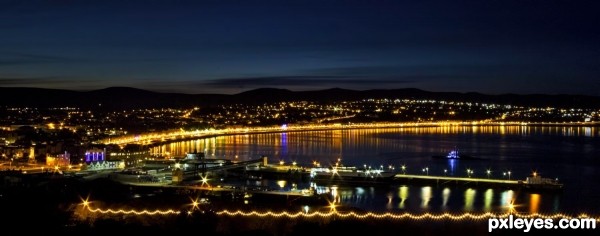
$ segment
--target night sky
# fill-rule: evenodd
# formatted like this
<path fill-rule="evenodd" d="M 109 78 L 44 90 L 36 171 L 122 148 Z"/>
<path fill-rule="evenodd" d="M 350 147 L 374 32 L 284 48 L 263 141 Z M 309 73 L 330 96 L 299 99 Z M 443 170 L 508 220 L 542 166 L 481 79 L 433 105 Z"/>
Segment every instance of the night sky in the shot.
<path fill-rule="evenodd" d="M 260 87 L 274 87 L 295 90 L 310 90 L 336 87 L 361 90 L 379 88 L 417 88 L 433 91 L 479 92 L 492 94 L 513 93 L 583 94 L 600 96 L 600 1 L 507 0 L 439 1 L 362 0 L 329 1 L 325 0 L 230 1 L 226 0 L 202 1 L 54 0 L 50 1 L 0 0 L 0 86 L 57 88 L 88 90 L 116 86 L 128 86 L 164 92 L 207 93 L 236 93 Z"/>

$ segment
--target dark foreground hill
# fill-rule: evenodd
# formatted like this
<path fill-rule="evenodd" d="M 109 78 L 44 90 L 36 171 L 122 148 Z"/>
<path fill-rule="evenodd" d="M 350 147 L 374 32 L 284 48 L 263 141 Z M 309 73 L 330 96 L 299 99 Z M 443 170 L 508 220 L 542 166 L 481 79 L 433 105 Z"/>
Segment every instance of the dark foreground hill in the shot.
<path fill-rule="evenodd" d="M 243 103 L 248 104 L 261 104 L 267 102 L 292 101 L 306 101 L 329 102 L 349 100 L 374 99 L 386 98 L 391 99 L 428 99 L 518 105 L 542 107 L 595 108 L 600 108 L 600 97 L 579 95 L 551 95 L 539 94 L 523 95 L 513 94 L 491 95 L 478 93 L 432 92 L 412 88 L 381 90 L 366 90 L 362 91 L 341 89 L 336 88 L 324 90 L 306 91 L 293 91 L 282 89 L 265 88 L 253 90 L 231 95 L 219 94 L 196 94 L 162 93 L 127 87 L 113 87 L 85 92 L 68 90 L 33 88 L 0 87 L 0 106 L 19 107 L 36 107 L 40 108 L 53 107 L 68 107 L 118 109 L 143 108 L 210 106 L 225 104 Z"/>

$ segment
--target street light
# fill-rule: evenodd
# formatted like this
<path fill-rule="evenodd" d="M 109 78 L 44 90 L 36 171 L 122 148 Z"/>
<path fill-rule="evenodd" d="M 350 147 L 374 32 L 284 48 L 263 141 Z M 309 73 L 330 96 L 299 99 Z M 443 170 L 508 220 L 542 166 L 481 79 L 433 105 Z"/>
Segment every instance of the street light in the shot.
<path fill-rule="evenodd" d="M 406 169 L 406 166 L 404 165 L 402 165 L 401 168 L 403 172 L 403 174 L 407 174 L 405 173 Z"/>
<path fill-rule="evenodd" d="M 447 173 L 447 169 L 444 169 L 444 174 L 446 177 Z"/>
<path fill-rule="evenodd" d="M 467 173 L 469 178 L 472 176 L 470 175 L 474 172 L 470 169 L 467 169 Z"/>
<path fill-rule="evenodd" d="M 506 172 L 508 173 L 508 179 L 510 180 L 511 171 Z"/>
<path fill-rule="evenodd" d="M 486 172 L 487 174 L 488 179 L 489 179 L 491 174 L 491 170 L 488 169 Z"/>
<path fill-rule="evenodd" d="M 426 167 L 425 169 L 427 176 L 428 174 L 428 167 Z"/>

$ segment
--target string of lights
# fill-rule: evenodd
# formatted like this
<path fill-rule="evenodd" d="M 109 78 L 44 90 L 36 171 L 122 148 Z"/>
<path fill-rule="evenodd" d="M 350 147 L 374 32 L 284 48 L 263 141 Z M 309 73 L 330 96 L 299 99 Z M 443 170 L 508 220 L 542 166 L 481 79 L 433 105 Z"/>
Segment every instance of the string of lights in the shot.
<path fill-rule="evenodd" d="M 107 209 L 93 208 L 91 207 L 89 202 L 84 200 L 83 204 L 84 208 L 89 211 L 94 213 L 109 214 L 113 214 L 134 215 L 175 215 L 180 214 L 180 211 L 170 209 L 166 210 L 151 210 L 153 211 L 145 210 L 139 211 L 135 210 L 115 209 Z"/>
<path fill-rule="evenodd" d="M 181 214 L 179 213 L 181 212 L 168 209 L 170 210 L 165 210 L 163 211 L 159 210 L 155 210 L 151 211 L 145 210 L 140 211 L 132 210 L 116 209 L 118 210 L 111 209 L 107 209 L 105 210 L 101 209 L 97 209 L 87 208 L 90 212 L 106 214 L 121 214 L 128 215 L 132 214 L 139 215 L 158 215 L 156 214 L 162 215 L 177 214 Z"/>
<path fill-rule="evenodd" d="M 504 213 L 495 213 L 489 212 L 477 214 L 469 213 L 458 214 L 446 213 L 435 214 L 429 213 L 418 214 L 406 213 L 389 213 L 391 212 L 382 213 L 366 212 L 362 213 L 352 212 L 339 212 L 332 208 L 331 212 L 321 212 L 317 211 L 313 212 L 294 212 L 282 211 L 278 212 L 268 211 L 264 212 L 254 211 L 245 211 L 237 210 L 235 211 L 223 210 L 215 212 L 215 215 L 236 217 L 237 216 L 245 217 L 274 218 L 289 218 L 293 219 L 298 218 L 350 218 L 363 219 L 367 218 L 376 219 L 383 219 L 402 220 L 404 219 L 415 220 L 485 220 L 491 218 L 506 218 L 511 215 L 521 218 L 565 219 L 584 218 L 594 218 L 598 221 L 600 221 L 599 217 L 591 217 L 585 214 L 581 214 L 577 216 L 573 216 L 559 213 L 555 214 L 545 214 L 535 213 L 527 214 L 511 211 Z M 171 209 L 163 210 L 142 210 L 142 211 L 119 209 L 108 209 L 92 208 L 88 201 L 83 202 L 84 209 L 94 213 L 107 214 L 142 215 L 177 215 L 183 212 Z M 196 203 L 192 202 L 192 209 L 186 213 L 191 215 L 194 210 L 199 210 Z"/>
<path fill-rule="evenodd" d="M 530 214 L 515 213 L 513 212 L 498 214 L 489 212 L 478 214 L 467 213 L 459 214 L 443 213 L 439 214 L 425 213 L 421 214 L 401 213 L 378 213 L 368 212 L 364 213 L 348 212 L 344 213 L 335 211 L 329 212 L 314 212 L 310 213 L 300 212 L 291 213 L 286 211 L 280 212 L 273 212 L 269 211 L 265 212 L 249 211 L 251 212 L 221 210 L 215 214 L 219 215 L 253 217 L 273 217 L 277 218 L 282 217 L 291 218 L 306 217 L 304 218 L 325 217 L 353 218 L 362 219 L 366 218 L 383 219 L 393 219 L 428 220 L 485 220 L 491 218 L 506 218 L 513 214 L 514 217 L 525 218 L 540 218 L 549 219 L 564 218 L 568 219 L 577 218 L 585 218 L 589 216 L 583 214 L 576 217 L 563 214 L 553 214 L 549 215 L 536 213 Z"/>

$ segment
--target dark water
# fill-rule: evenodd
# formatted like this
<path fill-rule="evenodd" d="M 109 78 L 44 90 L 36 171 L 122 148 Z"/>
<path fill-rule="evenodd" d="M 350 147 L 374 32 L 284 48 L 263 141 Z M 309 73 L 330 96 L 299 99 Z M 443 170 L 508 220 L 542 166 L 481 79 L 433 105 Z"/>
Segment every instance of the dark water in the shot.
<path fill-rule="evenodd" d="M 266 155 L 273 164 L 282 160 L 288 163 L 294 161 L 302 165 L 311 166 L 315 161 L 324 166 L 330 165 L 340 159 L 344 165 L 367 165 L 377 168 L 393 166 L 401 174 L 400 166 L 405 165 L 407 174 L 444 175 L 444 169 L 449 176 L 467 176 L 467 168 L 474 171 L 473 177 L 490 178 L 506 178 L 517 179 L 524 179 L 535 171 L 543 177 L 557 178 L 566 185 L 563 193 L 535 193 L 506 189 L 470 188 L 463 186 L 422 186 L 418 185 L 374 187 L 369 186 L 332 188 L 328 186 L 317 186 L 319 191 L 327 191 L 335 195 L 341 204 L 377 211 L 444 212 L 468 212 L 505 211 L 509 202 L 514 201 L 518 211 L 548 213 L 558 212 L 572 214 L 587 213 L 600 214 L 600 189 L 597 184 L 600 179 L 600 127 L 471 126 L 450 126 L 442 127 L 342 130 L 280 133 L 230 136 L 173 143 L 152 149 L 157 156 L 168 152 L 171 156 L 182 156 L 191 151 L 203 151 L 210 157 L 244 160 L 253 159 Z M 431 158 L 432 155 L 444 155 L 455 146 L 465 153 L 482 159 L 478 160 L 461 160 L 451 161 Z M 278 185 L 289 188 L 293 183 L 279 181 Z M 301 183 L 296 183 L 300 187 L 306 187 Z M 423 172 L 424 167 L 428 169 L 427 173 Z M 487 170 L 492 171 L 488 177 Z"/>

